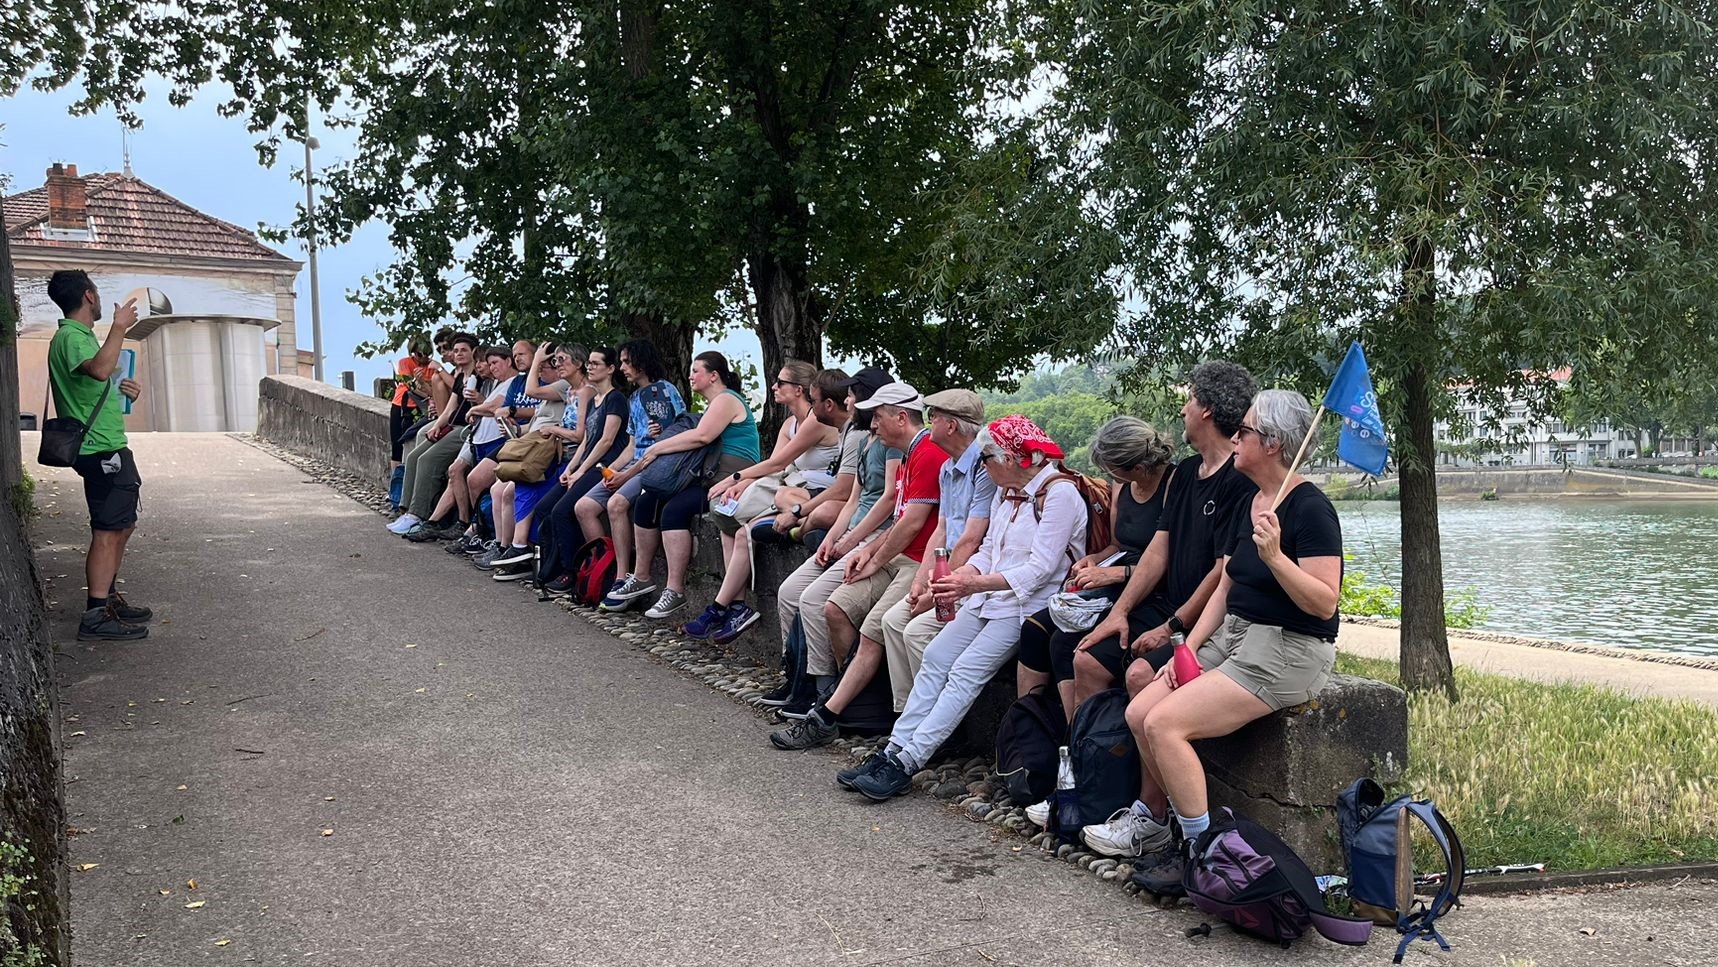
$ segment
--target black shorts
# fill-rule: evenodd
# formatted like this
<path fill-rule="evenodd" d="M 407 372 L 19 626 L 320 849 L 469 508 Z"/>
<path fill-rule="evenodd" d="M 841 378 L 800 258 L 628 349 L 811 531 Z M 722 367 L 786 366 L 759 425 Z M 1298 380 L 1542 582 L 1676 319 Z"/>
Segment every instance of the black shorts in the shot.
<path fill-rule="evenodd" d="M 1125 640 L 1118 636 L 1096 642 L 1087 652 L 1102 665 L 1118 684 L 1125 678 L 1126 668 L 1136 659 L 1131 650 L 1131 642 L 1145 632 L 1162 625 L 1167 619 L 1169 612 L 1154 598 L 1136 607 L 1128 616 L 1128 636 Z M 1070 634 L 1057 631 L 1050 640 L 1049 650 L 1054 676 L 1057 681 L 1071 680 L 1073 676 L 1073 653 L 1079 641 L 1084 637 L 1083 633 Z M 1142 656 L 1157 670 L 1173 652 L 1165 647 Z"/>
<path fill-rule="evenodd" d="M 73 466 L 82 478 L 92 531 L 124 531 L 133 527 L 137 519 L 141 481 L 132 452 L 127 447 L 117 451 L 80 455 Z M 117 466 L 109 464 L 117 458 Z M 112 466 L 112 472 L 103 465 Z"/>

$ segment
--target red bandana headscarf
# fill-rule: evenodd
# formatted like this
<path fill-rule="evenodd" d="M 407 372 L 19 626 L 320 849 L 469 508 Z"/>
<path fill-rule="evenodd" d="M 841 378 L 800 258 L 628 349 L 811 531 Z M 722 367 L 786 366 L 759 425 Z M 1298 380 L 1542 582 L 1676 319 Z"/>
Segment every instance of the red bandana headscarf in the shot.
<path fill-rule="evenodd" d="M 1064 457 L 1062 449 L 1039 427 L 1023 415 L 1010 415 L 989 424 L 988 429 L 993 440 L 1012 459 L 1022 466 L 1030 466 L 1032 453 L 1042 453 L 1046 459 L 1058 460 Z"/>

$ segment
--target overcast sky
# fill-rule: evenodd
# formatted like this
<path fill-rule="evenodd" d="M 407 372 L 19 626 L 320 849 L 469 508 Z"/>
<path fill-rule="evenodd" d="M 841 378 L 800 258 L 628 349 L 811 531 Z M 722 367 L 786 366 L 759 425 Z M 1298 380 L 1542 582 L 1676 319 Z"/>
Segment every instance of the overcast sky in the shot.
<path fill-rule="evenodd" d="M 286 144 L 274 168 L 260 166 L 254 147 L 258 137 L 246 131 L 243 119 L 220 117 L 214 110 L 219 98 L 205 91 L 184 109 L 175 109 L 158 91 L 138 110 L 145 127 L 130 134 L 132 169 L 139 179 L 206 213 L 247 228 L 289 225 L 304 197 L 303 184 L 292 179 L 292 172 L 303 165 L 302 146 Z M 46 171 L 55 161 L 77 165 L 80 174 L 123 170 L 123 127 L 110 111 L 90 117 L 72 117 L 66 110 L 78 97 L 73 90 L 47 94 L 26 90 L 0 104 L 0 171 L 11 178 L 8 194 L 43 185 Z M 344 293 L 394 259 L 383 224 L 363 226 L 346 245 L 318 250 L 326 379 L 337 384 L 341 370 L 355 370 L 360 390 L 391 370 L 391 361 L 358 359 L 351 350 L 380 331 L 345 300 Z M 320 129 L 316 166 L 344 161 L 352 155 L 353 131 Z M 298 277 L 298 314 L 301 349 L 311 348 L 308 268 Z M 756 336 L 745 331 L 715 344 L 731 356 L 759 359 Z M 297 239 L 275 247 L 294 258 L 305 259 L 305 246 Z"/>

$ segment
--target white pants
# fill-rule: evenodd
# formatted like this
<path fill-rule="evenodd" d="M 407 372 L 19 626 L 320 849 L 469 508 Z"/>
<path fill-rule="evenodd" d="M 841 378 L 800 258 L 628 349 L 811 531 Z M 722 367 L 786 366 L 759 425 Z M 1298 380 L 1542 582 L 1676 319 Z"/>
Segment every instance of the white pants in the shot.
<path fill-rule="evenodd" d="M 978 616 L 973 609 L 964 609 L 936 635 L 928 647 L 904 708 L 894 726 L 890 741 L 906 753 L 915 769 L 923 767 L 958 726 L 984 686 L 1011 660 L 1018 646 L 1022 619 L 1018 617 L 987 619 Z"/>
<path fill-rule="evenodd" d="M 929 644 L 946 625 L 936 618 L 934 607 L 916 616 L 912 614 L 909 602 L 903 599 L 889 609 L 882 621 L 884 636 L 883 641 L 893 694 L 893 710 L 898 714 L 904 709 Z"/>

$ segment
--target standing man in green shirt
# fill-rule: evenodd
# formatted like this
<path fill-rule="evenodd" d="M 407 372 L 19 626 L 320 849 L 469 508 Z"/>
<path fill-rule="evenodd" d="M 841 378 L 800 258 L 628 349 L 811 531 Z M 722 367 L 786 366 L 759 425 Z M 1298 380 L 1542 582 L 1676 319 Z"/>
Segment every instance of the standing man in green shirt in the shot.
<path fill-rule="evenodd" d="M 62 270 L 52 274 L 47 293 L 64 314 L 51 342 L 48 357 L 50 383 L 57 415 L 80 419 L 89 427 L 74 468 L 83 480 L 92 533 L 86 561 L 87 599 L 77 636 L 79 640 L 133 640 L 147 637 L 151 609 L 129 606 L 115 588 L 115 578 L 137 518 L 140 478 L 124 431 L 123 408 L 108 390 L 117 369 L 125 334 L 138 317 L 134 299 L 116 308 L 106 339 L 98 343 L 92 326 L 101 319 L 102 305 L 96 286 L 83 270 Z M 142 388 L 130 378 L 118 381 L 118 391 L 130 400 L 137 400 Z"/>

